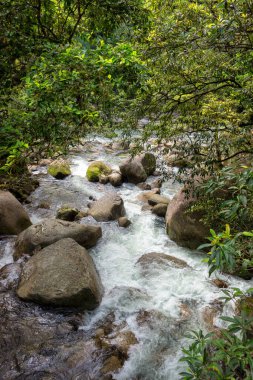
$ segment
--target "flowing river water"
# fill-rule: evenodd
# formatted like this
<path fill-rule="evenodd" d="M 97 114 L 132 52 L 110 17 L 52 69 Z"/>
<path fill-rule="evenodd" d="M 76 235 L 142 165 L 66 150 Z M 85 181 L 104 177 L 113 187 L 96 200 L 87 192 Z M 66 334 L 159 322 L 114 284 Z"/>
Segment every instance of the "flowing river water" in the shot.
<path fill-rule="evenodd" d="M 26 207 L 34 223 L 46 218 L 55 217 L 57 209 L 62 205 L 67 204 L 81 209 L 85 208 L 89 195 L 98 198 L 108 191 L 117 191 L 124 200 L 127 216 L 132 222 L 131 226 L 125 229 L 118 226 L 117 222 L 100 223 L 104 234 L 98 244 L 89 251 L 100 275 L 104 288 L 104 294 L 102 302 L 96 310 L 84 314 L 82 325 L 78 328 L 84 331 L 91 331 L 97 324 L 112 312 L 117 324 L 126 323 L 137 339 L 137 343 L 131 346 L 128 357 L 122 369 L 113 375 L 113 379 L 120 380 L 142 379 L 151 380 L 173 380 L 180 379 L 179 373 L 185 366 L 180 360 L 182 347 L 186 342 L 185 333 L 191 329 L 208 329 L 207 315 L 212 315 L 213 307 L 219 305 L 218 299 L 222 294 L 221 290 L 213 285 L 208 277 L 207 265 L 202 262 L 202 254 L 178 246 L 166 235 L 164 219 L 142 210 L 143 203 L 136 198 L 142 191 L 136 186 L 125 182 L 120 188 L 114 188 L 109 184 L 105 185 L 89 183 L 85 176 L 90 161 L 99 159 L 117 167 L 125 154 L 111 150 L 104 140 L 97 139 L 83 152 L 72 153 L 69 158 L 71 165 L 72 175 L 63 181 L 57 180 L 46 174 L 46 167 L 37 167 L 33 174 L 40 179 L 40 185 L 30 197 L 30 203 Z M 151 252 L 156 252 L 168 254 L 187 262 L 188 267 L 177 268 L 165 263 L 155 263 L 144 268 L 136 263 L 141 256 Z M 8 238 L 0 240 L 0 267 L 12 262 L 13 239 Z M 245 289 L 250 287 L 250 282 L 230 276 L 218 276 L 224 279 L 232 286 Z M 161 194 L 172 198 L 179 188 L 178 184 L 168 181 L 162 185 Z M 80 223 L 96 223 L 92 217 L 85 217 Z M 218 314 L 214 314 L 214 324 L 219 327 L 221 323 L 218 318 Z M 38 208 L 41 202 L 48 203 L 50 208 Z M 151 177 L 147 180 L 151 182 L 156 177 Z M 228 307 L 225 313 L 231 312 Z M 86 379 L 82 376 L 77 378 Z"/>

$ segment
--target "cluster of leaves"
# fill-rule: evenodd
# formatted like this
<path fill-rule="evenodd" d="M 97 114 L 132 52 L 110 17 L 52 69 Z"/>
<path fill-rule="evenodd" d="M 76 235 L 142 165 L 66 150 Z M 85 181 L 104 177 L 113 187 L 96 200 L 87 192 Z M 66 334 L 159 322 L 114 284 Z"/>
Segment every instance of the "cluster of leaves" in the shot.
<path fill-rule="evenodd" d="M 239 167 L 226 167 L 218 171 L 212 176 L 210 178 L 200 182 L 195 188 L 195 192 L 198 202 L 194 205 L 194 209 L 199 210 L 205 210 L 205 216 L 203 220 L 205 222 L 209 225 L 216 228 L 223 228 L 224 224 L 230 224 L 232 231 L 241 231 L 251 229 L 253 220 L 253 171 L 251 167 L 243 166 Z"/>
<path fill-rule="evenodd" d="M 36 61 L 27 74 L 17 95 L 8 105 L 8 117 L 4 119 L 2 133 L 10 129 L 17 130 L 21 133 L 24 141 L 29 144 L 31 150 L 39 155 L 42 150 L 52 154 L 53 150 L 62 151 L 67 150 L 68 146 L 89 132 L 105 132 L 120 115 L 122 111 L 121 107 L 139 91 L 140 81 L 145 71 L 144 65 L 131 45 L 124 42 L 113 45 L 106 42 L 102 39 L 92 39 L 88 38 L 69 46 L 63 46 L 53 49 L 49 45 L 48 50 Z"/>
<path fill-rule="evenodd" d="M 155 133 L 160 140 L 169 139 L 170 143 L 169 151 L 176 154 L 181 158 L 191 159 L 191 170 L 192 174 L 205 175 L 214 172 L 226 162 L 242 155 L 252 155 L 252 133 L 253 113 L 252 109 L 253 91 L 252 85 L 253 43 L 253 2 L 244 0 L 238 2 L 234 0 L 218 1 L 209 0 L 199 1 L 177 0 L 172 2 L 167 0 L 152 1 L 154 16 L 154 25 L 147 38 L 144 52 L 151 70 L 151 75 L 146 85 L 145 95 L 137 103 L 137 116 L 148 114 L 151 122 L 144 128 L 143 135 L 144 140 Z"/>
<path fill-rule="evenodd" d="M 0 41 L 0 65 L 1 77 L 0 100 L 0 165 L 2 171 L 10 170 L 13 165 L 19 163 L 21 154 L 28 158 L 33 150 L 38 156 L 43 152 L 50 155 L 54 150 L 63 151 L 72 143 L 91 130 L 103 133 L 109 124 L 112 126 L 116 113 L 118 118 L 130 99 L 137 95 L 143 79 L 144 66 L 131 42 L 143 35 L 149 24 L 149 13 L 143 0 L 108 0 L 103 2 L 86 0 L 36 0 L 22 1 L 2 0 L 0 8 L 0 21 L 3 31 Z"/>
<path fill-rule="evenodd" d="M 221 329 L 219 338 L 212 333 L 204 335 L 202 331 L 192 331 L 186 336 L 193 341 L 188 348 L 182 350 L 184 355 L 180 360 L 187 363 L 187 370 L 180 374 L 182 380 L 232 380 L 248 380 L 252 379 L 253 373 L 253 342 L 252 338 L 253 324 L 253 319 L 252 310 L 242 306 L 248 298 L 252 299 L 253 288 L 244 293 L 236 288 L 230 290 L 224 290 L 225 296 L 223 298 L 225 302 L 236 301 L 240 306 L 240 310 L 239 315 L 232 317 L 221 317 L 228 325 L 226 329 Z"/>
<path fill-rule="evenodd" d="M 209 249 L 208 258 L 203 260 L 203 261 L 208 263 L 209 269 L 209 277 L 215 270 L 219 270 L 223 272 L 234 273 L 246 278 L 251 278 L 253 274 L 253 255 L 252 244 L 253 232 L 240 232 L 234 235 L 232 235 L 228 224 L 223 232 L 216 234 L 212 228 L 210 231 L 211 235 L 208 239 L 211 243 L 204 244 L 199 247 L 199 249 Z"/>

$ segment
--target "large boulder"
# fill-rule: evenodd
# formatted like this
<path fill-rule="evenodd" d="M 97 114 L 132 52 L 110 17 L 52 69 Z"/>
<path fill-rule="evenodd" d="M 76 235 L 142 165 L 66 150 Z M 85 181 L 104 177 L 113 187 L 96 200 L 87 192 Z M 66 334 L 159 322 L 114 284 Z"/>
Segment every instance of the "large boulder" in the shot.
<path fill-rule="evenodd" d="M 76 223 L 59 220 L 50 220 L 50 219 L 31 226 L 21 233 L 17 238 L 15 245 L 14 259 L 17 260 L 21 255 L 25 254 L 32 255 L 34 251 L 43 248 L 64 238 L 71 238 L 84 247 L 89 248 L 95 245 L 97 241 L 102 235 L 101 227 L 94 225 L 84 225 Z"/>
<path fill-rule="evenodd" d="M 145 182 L 147 178 L 147 174 L 144 169 L 143 165 L 138 160 L 134 159 L 127 159 L 127 160 L 123 162 L 120 166 L 120 170 L 122 174 L 123 180 L 127 181 L 131 183 L 136 184 L 143 182 Z"/>
<path fill-rule="evenodd" d="M 56 159 L 58 160 L 54 160 L 48 167 L 48 174 L 49 174 L 57 179 L 63 179 L 71 174 L 71 172 L 69 164 L 66 160 L 62 159 Z"/>
<path fill-rule="evenodd" d="M 28 227 L 32 224 L 28 215 L 21 204 L 10 192 L 6 191 L 0 191 L 0 235 L 17 235 Z"/>
<path fill-rule="evenodd" d="M 116 220 L 121 217 L 125 215 L 125 210 L 123 201 L 121 197 L 116 193 L 107 193 L 97 201 L 92 203 L 92 204 L 89 210 L 89 215 L 91 215 L 95 220 L 100 221 L 107 221 Z"/>
<path fill-rule="evenodd" d="M 148 176 L 152 175 L 156 169 L 156 160 L 155 156 L 151 153 L 150 152 L 146 152 L 136 157 L 137 161 L 139 161 L 142 165 L 147 175 Z"/>
<path fill-rule="evenodd" d="M 93 161 L 89 166 L 86 172 L 86 176 L 89 181 L 92 182 L 98 182 L 100 178 L 102 175 L 105 176 L 109 175 L 112 171 L 110 167 L 103 162 L 101 161 Z"/>
<path fill-rule="evenodd" d="M 191 249 L 196 249 L 200 245 L 206 242 L 206 237 L 209 236 L 209 229 L 201 220 L 203 214 L 197 211 L 190 212 L 190 206 L 193 204 L 194 200 L 192 197 L 187 198 L 185 193 L 182 188 L 175 197 L 171 200 L 167 209 L 166 218 L 166 229 L 168 234 L 170 238 L 178 244 L 182 246 L 187 247 Z"/>
<path fill-rule="evenodd" d="M 47 304 L 57 306 L 79 307 L 85 309 L 93 309 L 101 302 L 103 290 L 100 278 L 97 272 L 92 259 L 84 248 L 79 245 L 72 239 L 67 238 L 60 240 L 37 253 L 25 264 L 23 268 L 19 285 L 17 291 L 18 296 L 23 300 L 32 301 L 42 304 Z"/>

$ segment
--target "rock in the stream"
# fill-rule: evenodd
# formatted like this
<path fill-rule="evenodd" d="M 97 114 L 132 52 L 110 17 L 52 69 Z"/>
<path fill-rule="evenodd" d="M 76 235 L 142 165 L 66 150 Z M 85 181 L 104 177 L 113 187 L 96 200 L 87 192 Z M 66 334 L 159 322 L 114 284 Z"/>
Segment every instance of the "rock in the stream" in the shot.
<path fill-rule="evenodd" d="M 211 282 L 213 285 L 219 288 L 228 288 L 228 283 L 225 281 L 221 279 L 217 278 L 213 279 L 212 278 Z"/>
<path fill-rule="evenodd" d="M 137 185 L 141 190 L 146 190 L 144 191 L 148 190 L 151 190 L 151 185 L 145 182 L 142 182 Z"/>
<path fill-rule="evenodd" d="M 24 266 L 22 272 L 20 282 L 17 291 L 18 296 L 23 300 L 32 301 L 41 304 L 47 304 L 57 306 L 79 307 L 85 309 L 94 309 L 101 302 L 103 290 L 100 278 L 97 272 L 92 259 L 84 248 L 79 245 L 72 239 L 67 238 L 60 240 L 36 253 Z"/>
<path fill-rule="evenodd" d="M 152 181 L 151 185 L 151 189 L 160 188 L 162 187 L 162 182 L 163 182 L 162 178 L 158 178 L 156 179 L 153 181 Z"/>
<path fill-rule="evenodd" d="M 11 263 L 6 265 L 0 269 L 0 291 L 4 291 L 14 289 L 18 284 L 21 272 L 21 264 L 19 263 Z"/>
<path fill-rule="evenodd" d="M 131 225 L 131 221 L 126 217 L 121 217 L 118 219 L 118 223 L 120 227 L 122 227 L 126 228 Z"/>
<path fill-rule="evenodd" d="M 158 205 L 159 204 L 163 204 L 168 205 L 170 203 L 170 199 L 164 196 L 162 196 L 158 194 L 155 194 L 151 195 L 148 199 L 148 203 L 152 206 Z"/>
<path fill-rule="evenodd" d="M 159 203 L 152 208 L 152 213 L 160 217 L 165 217 L 167 210 L 168 205 L 163 203 Z"/>
<path fill-rule="evenodd" d="M 138 259 L 137 264 L 141 265 L 144 268 L 155 263 L 160 265 L 162 264 L 166 264 L 176 268 L 189 268 L 188 264 L 183 260 L 177 258 L 173 256 L 162 253 L 152 252 L 143 255 Z"/>
<path fill-rule="evenodd" d="M 10 192 L 6 191 L 0 191 L 0 235 L 17 235 L 28 227 L 32 224 L 29 217 L 27 213 L 21 204 Z"/>
<path fill-rule="evenodd" d="M 120 170 L 122 174 L 123 180 L 127 181 L 131 183 L 136 184 L 143 182 L 145 182 L 147 178 L 147 174 L 144 169 L 144 168 L 140 162 L 135 159 L 128 159 L 120 165 Z"/>
<path fill-rule="evenodd" d="M 97 201 L 95 202 L 90 206 L 89 213 L 95 220 L 100 221 L 109 221 L 116 220 L 121 217 L 125 215 L 125 210 L 123 201 L 121 197 L 116 193 L 107 193 Z"/>
<path fill-rule="evenodd" d="M 98 182 L 101 176 L 108 176 L 112 171 L 110 167 L 108 165 L 101 161 L 95 161 L 90 164 L 86 172 L 87 179 L 91 182 Z"/>
<path fill-rule="evenodd" d="M 59 219 L 67 221 L 74 221 L 76 218 L 79 212 L 79 210 L 75 208 L 73 208 L 69 206 L 62 206 L 57 212 L 56 218 Z"/>
<path fill-rule="evenodd" d="M 63 179 L 71 174 L 71 172 L 69 164 L 66 160 L 62 159 L 56 159 L 58 160 L 54 160 L 48 167 L 48 174 L 49 174 L 57 179 Z"/>
<path fill-rule="evenodd" d="M 112 186 L 117 187 L 121 186 L 122 184 L 122 177 L 121 173 L 117 172 L 114 172 L 108 176 L 109 181 Z"/>
<path fill-rule="evenodd" d="M 193 212 L 189 212 L 189 208 L 193 202 L 192 198 L 187 199 L 183 190 L 180 190 L 173 198 L 170 202 L 167 210 L 166 217 L 166 226 L 167 232 L 170 238 L 178 244 L 182 246 L 187 247 L 191 249 L 196 249 L 200 245 L 206 242 L 206 237 L 209 236 L 209 229 L 200 219 L 204 216 L 199 212 L 195 211 Z"/>
<path fill-rule="evenodd" d="M 32 255 L 34 251 L 45 247 L 56 242 L 57 241 L 64 238 L 71 238 L 81 245 L 87 248 L 94 246 L 102 235 L 102 231 L 100 226 L 92 225 L 85 225 L 71 222 L 49 219 L 31 226 L 18 235 L 15 246 L 14 259 L 16 260 L 24 254 Z"/>
<path fill-rule="evenodd" d="M 148 176 L 152 175 L 156 169 L 156 160 L 155 156 L 151 153 L 150 152 L 146 152 L 136 157 L 137 161 L 139 161 L 142 165 L 147 175 Z"/>
<path fill-rule="evenodd" d="M 147 203 L 150 198 L 155 194 L 160 194 L 160 189 L 157 188 L 149 191 L 148 191 L 140 193 L 137 197 L 138 200 L 143 202 Z"/>

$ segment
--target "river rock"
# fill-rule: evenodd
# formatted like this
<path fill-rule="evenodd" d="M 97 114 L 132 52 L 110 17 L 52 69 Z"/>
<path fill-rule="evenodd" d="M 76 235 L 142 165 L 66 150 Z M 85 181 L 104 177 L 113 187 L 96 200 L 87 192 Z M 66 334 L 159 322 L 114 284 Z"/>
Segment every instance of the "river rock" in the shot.
<path fill-rule="evenodd" d="M 45 247 L 56 242 L 57 241 L 64 238 L 72 238 L 78 243 L 86 248 L 90 248 L 94 246 L 102 235 L 102 231 L 100 226 L 87 224 L 88 225 L 78 224 L 78 223 L 49 219 L 31 226 L 18 235 L 15 246 L 14 261 L 24 254 L 32 255 L 34 251 Z"/>
<path fill-rule="evenodd" d="M 218 329 L 216 325 L 215 324 L 215 320 L 220 314 L 222 310 L 222 304 L 220 300 L 214 300 L 211 304 L 202 308 L 202 312 L 201 314 L 202 320 L 207 330 L 213 332 L 217 332 Z"/>
<path fill-rule="evenodd" d="M 163 181 L 162 178 L 159 178 L 155 179 L 155 180 L 151 182 L 151 189 L 159 188 L 163 187 L 162 186 Z"/>
<path fill-rule="evenodd" d="M 156 168 L 156 160 L 155 155 L 149 152 L 146 152 L 136 157 L 137 161 L 139 161 L 142 165 L 147 175 L 148 176 L 152 175 L 155 172 Z"/>
<path fill-rule="evenodd" d="M 28 301 L 33 301 L 37 303 L 58 306 L 80 307 L 86 309 L 94 309 L 101 301 L 103 291 L 101 281 L 92 259 L 84 248 L 79 245 L 72 239 L 67 238 L 58 241 L 43 249 L 37 253 L 25 264 L 23 268 L 19 285 L 17 291 L 17 295 L 22 299 Z"/>
<path fill-rule="evenodd" d="M 0 191 L 0 235 L 17 235 L 28 227 L 32 224 L 29 217 L 27 213 L 21 204 L 10 192 L 6 191 Z"/>
<path fill-rule="evenodd" d="M 100 221 L 107 221 L 116 220 L 125 215 L 125 210 L 123 201 L 121 197 L 116 193 L 107 193 L 97 201 L 92 203 L 89 210 L 89 215 L 91 215 L 95 220 Z"/>
<path fill-rule="evenodd" d="M 228 283 L 225 281 L 221 279 L 217 278 L 213 279 L 212 278 L 211 282 L 213 285 L 219 288 L 228 288 Z"/>
<path fill-rule="evenodd" d="M 144 191 L 148 190 L 151 190 L 151 185 L 145 182 L 142 182 L 137 185 L 141 190 L 146 190 Z"/>
<path fill-rule="evenodd" d="M 168 205 L 163 203 L 159 203 L 155 205 L 152 209 L 152 213 L 160 217 L 165 217 L 167 210 Z"/>
<path fill-rule="evenodd" d="M 69 206 L 62 206 L 57 212 L 56 218 L 59 219 L 67 221 L 74 221 L 76 218 L 79 212 L 79 210 L 75 208 L 73 208 Z"/>
<path fill-rule="evenodd" d="M 122 184 L 122 177 L 121 173 L 117 172 L 114 172 L 108 176 L 109 181 L 112 186 L 117 187 L 121 186 Z"/>
<path fill-rule="evenodd" d="M 19 263 L 11 263 L 6 265 L 0 269 L 0 291 L 4 291 L 13 289 L 17 287 L 19 280 L 21 272 L 21 264 Z"/>
<path fill-rule="evenodd" d="M 62 159 L 56 159 L 58 160 L 54 160 L 48 167 L 48 174 L 49 174 L 57 179 L 63 179 L 71 174 L 71 172 L 69 164 L 66 160 Z"/>
<path fill-rule="evenodd" d="M 136 184 L 137 184 L 141 182 L 145 182 L 147 178 L 147 174 L 144 169 L 143 165 L 138 160 L 134 159 L 128 159 L 120 165 L 120 169 L 123 179 L 124 180 L 131 183 Z"/>
<path fill-rule="evenodd" d="M 108 183 L 109 181 L 109 177 L 106 175 L 103 174 L 99 176 L 99 183 L 104 184 L 104 185 Z"/>
<path fill-rule="evenodd" d="M 101 370 L 101 373 L 104 374 L 113 373 L 120 369 L 123 365 L 122 360 L 120 360 L 118 356 L 112 355 L 105 361 L 103 366 Z"/>
<path fill-rule="evenodd" d="M 98 182 L 100 177 L 101 176 L 103 175 L 108 176 L 112 171 L 110 167 L 108 165 L 101 161 L 95 161 L 90 164 L 86 172 L 87 179 L 91 182 Z"/>
<path fill-rule="evenodd" d="M 167 264 L 173 267 L 178 268 L 189 268 L 188 264 L 183 260 L 177 258 L 173 256 L 162 253 L 151 252 L 143 255 L 138 259 L 137 264 L 141 265 L 144 268 L 155 263 L 160 265 L 163 264 Z"/>
<path fill-rule="evenodd" d="M 155 194 L 151 195 L 148 199 L 148 203 L 152 206 L 158 205 L 159 204 L 163 204 L 168 205 L 170 203 L 170 199 L 166 197 L 162 196 L 158 194 Z"/>
<path fill-rule="evenodd" d="M 137 196 L 137 200 L 147 203 L 148 203 L 148 201 L 154 194 L 158 194 L 160 193 L 160 189 L 156 188 L 157 189 L 154 189 L 150 191 L 143 192 Z"/>
<path fill-rule="evenodd" d="M 167 232 L 170 238 L 178 244 L 182 246 L 187 247 L 191 249 L 196 249 L 200 245 L 206 242 L 206 237 L 209 236 L 209 229 L 201 220 L 203 214 L 196 211 L 192 212 L 188 212 L 190 207 L 193 202 L 193 198 L 187 199 L 183 190 L 180 190 L 173 198 L 170 202 L 167 210 L 166 217 L 166 226 Z"/>
<path fill-rule="evenodd" d="M 118 219 L 118 223 L 120 227 L 122 227 L 126 228 L 131 225 L 131 221 L 126 217 L 121 217 Z"/>

